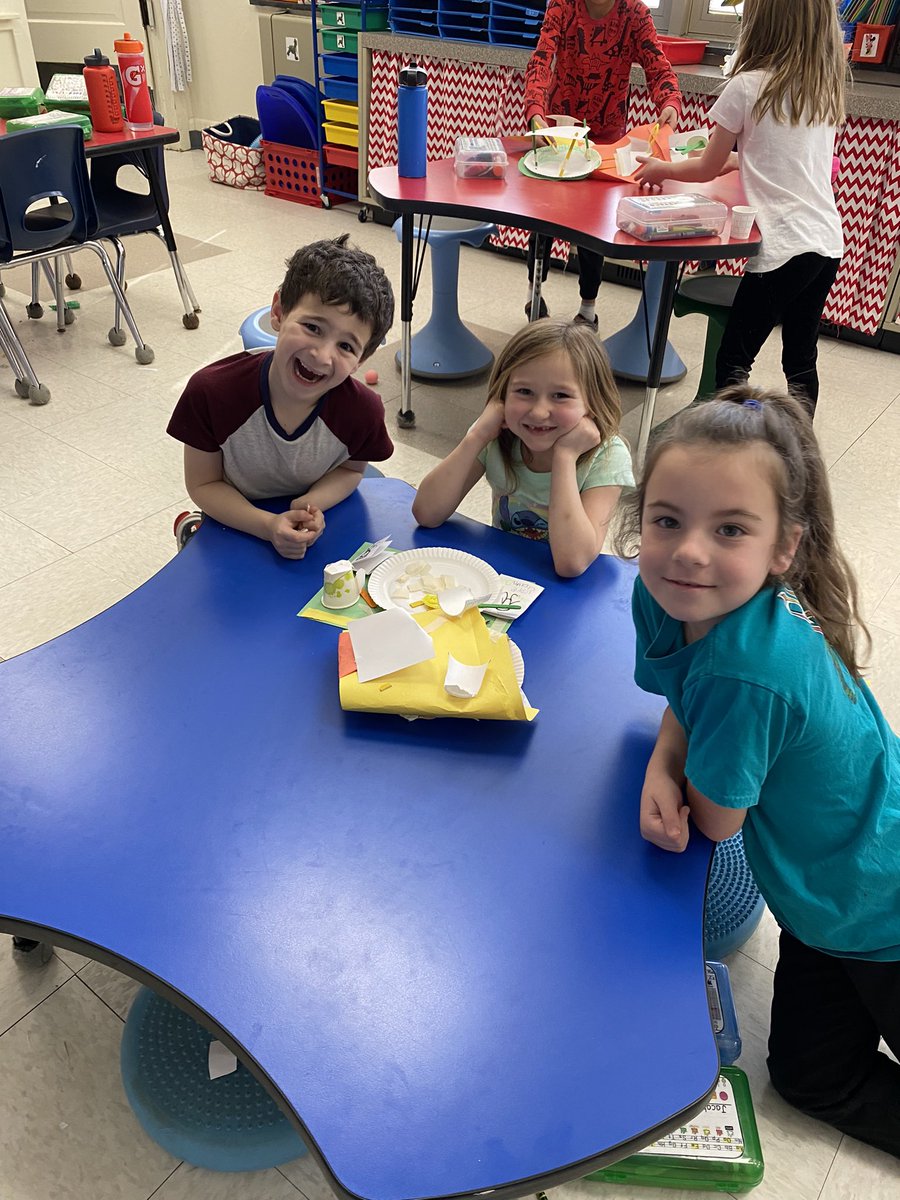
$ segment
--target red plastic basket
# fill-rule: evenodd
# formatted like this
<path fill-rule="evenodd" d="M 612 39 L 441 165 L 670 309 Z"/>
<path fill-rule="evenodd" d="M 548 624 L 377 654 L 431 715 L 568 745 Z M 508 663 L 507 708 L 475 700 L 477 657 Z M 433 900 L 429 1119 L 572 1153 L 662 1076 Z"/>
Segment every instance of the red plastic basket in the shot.
<path fill-rule="evenodd" d="M 660 35 L 659 41 L 663 51 L 671 64 L 683 64 L 698 63 L 702 61 L 708 41 Z"/>
<path fill-rule="evenodd" d="M 322 202 L 322 189 L 319 173 L 318 151 L 311 149 L 285 145 L 262 140 L 261 145 L 266 180 L 265 191 L 266 195 L 318 207 Z M 328 165 L 325 170 L 325 185 L 331 204 L 340 203 L 357 196 L 358 188 L 358 173 L 345 167 Z M 333 191 L 352 193 L 343 197 L 332 196 Z"/>

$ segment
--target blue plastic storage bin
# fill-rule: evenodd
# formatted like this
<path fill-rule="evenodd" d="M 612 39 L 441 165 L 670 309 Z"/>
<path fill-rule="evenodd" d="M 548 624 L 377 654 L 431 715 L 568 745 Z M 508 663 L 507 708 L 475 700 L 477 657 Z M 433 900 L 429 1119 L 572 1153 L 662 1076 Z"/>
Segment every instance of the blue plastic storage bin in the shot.
<path fill-rule="evenodd" d="M 355 104 L 358 103 L 358 83 L 354 81 L 339 79 L 335 77 L 327 76 L 321 78 L 322 89 L 326 98 L 349 101 Z"/>
<path fill-rule="evenodd" d="M 321 53 L 320 58 L 323 71 L 327 75 L 350 79 L 358 79 L 358 59 L 356 55 L 344 53 Z"/>

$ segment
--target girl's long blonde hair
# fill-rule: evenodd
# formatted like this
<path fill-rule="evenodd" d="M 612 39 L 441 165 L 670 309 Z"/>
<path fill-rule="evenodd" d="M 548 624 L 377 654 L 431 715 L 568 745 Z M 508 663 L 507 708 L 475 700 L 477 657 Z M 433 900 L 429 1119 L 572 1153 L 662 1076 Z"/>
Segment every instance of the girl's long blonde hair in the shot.
<path fill-rule="evenodd" d="M 872 640 L 859 614 L 858 589 L 855 577 L 837 542 L 828 475 L 808 413 L 801 403 L 790 396 L 741 384 L 722 389 L 713 400 L 678 412 L 650 441 L 639 486 L 621 499 L 614 547 L 622 557 L 634 557 L 639 553 L 640 531 L 647 483 L 661 455 L 672 446 L 706 445 L 731 450 L 745 445 L 764 444 L 773 451 L 772 483 L 778 504 L 781 544 L 787 545 L 789 529 L 799 525 L 803 531 L 792 563 L 782 578 L 794 590 L 804 607 L 816 617 L 826 639 L 856 679 L 862 674 L 856 648 L 858 630 L 869 648 Z"/>
<path fill-rule="evenodd" d="M 731 75 L 761 69 L 768 74 L 753 110 L 753 119 L 758 122 L 769 110 L 778 122 L 840 125 L 845 116 L 845 87 L 849 74 L 835 0 L 745 0 L 741 29 Z"/>
<path fill-rule="evenodd" d="M 489 381 L 486 406 L 493 401 L 504 401 L 511 377 L 515 371 L 526 363 L 558 352 L 564 353 L 569 359 L 587 407 L 587 414 L 596 424 L 601 438 L 600 451 L 618 431 L 621 418 L 621 402 L 608 357 L 600 339 L 594 332 L 568 321 L 545 318 L 527 325 L 512 337 L 496 359 Z M 503 429 L 497 439 L 507 476 L 508 485 L 511 489 L 517 486 L 513 450 L 519 439 L 509 430 Z M 578 466 L 591 457 L 599 450 L 591 449 L 579 456 Z"/>

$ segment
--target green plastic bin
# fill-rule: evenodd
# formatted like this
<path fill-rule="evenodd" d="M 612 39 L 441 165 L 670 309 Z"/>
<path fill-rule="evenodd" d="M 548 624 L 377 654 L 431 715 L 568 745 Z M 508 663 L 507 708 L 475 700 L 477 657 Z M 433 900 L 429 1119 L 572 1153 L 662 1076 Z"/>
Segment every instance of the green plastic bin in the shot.
<path fill-rule="evenodd" d="M 705 1110 L 692 1120 L 635 1154 L 587 1176 L 592 1181 L 677 1189 L 739 1193 L 750 1190 L 763 1180 L 764 1165 L 747 1076 L 740 1068 L 723 1067 L 713 1096 Z"/>
<path fill-rule="evenodd" d="M 388 25 L 388 14 L 387 9 L 367 9 L 364 24 L 361 9 L 357 7 L 338 5 L 328 5 L 324 4 L 318 9 L 323 26 L 340 29 L 357 30 L 379 30 L 386 29 Z"/>
<path fill-rule="evenodd" d="M 357 54 L 357 33 L 323 29 L 321 34 L 324 50 L 335 52 L 345 52 L 353 54 Z"/>

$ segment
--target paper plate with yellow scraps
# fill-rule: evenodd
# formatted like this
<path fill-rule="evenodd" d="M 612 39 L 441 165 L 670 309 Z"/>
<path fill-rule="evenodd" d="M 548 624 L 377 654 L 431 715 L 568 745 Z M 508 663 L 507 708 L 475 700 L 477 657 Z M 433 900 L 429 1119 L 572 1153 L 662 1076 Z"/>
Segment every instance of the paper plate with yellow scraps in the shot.
<path fill-rule="evenodd" d="M 382 609 L 401 608 L 408 611 L 427 595 L 439 596 L 441 592 L 460 587 L 468 589 L 473 600 L 486 600 L 493 597 L 499 586 L 500 578 L 494 568 L 478 557 L 450 547 L 428 547 L 399 552 L 375 568 L 368 580 L 368 592 L 375 603 Z"/>
<path fill-rule="evenodd" d="M 338 659 L 340 704 L 344 710 L 396 714 L 407 718 L 460 717 L 487 720 L 530 721 L 538 714 L 523 695 L 519 682 L 525 672 L 520 652 L 518 668 L 506 634 L 492 636 L 478 610 L 468 609 L 453 619 L 431 609 L 413 614 L 395 607 L 355 622 L 339 636 Z"/>

